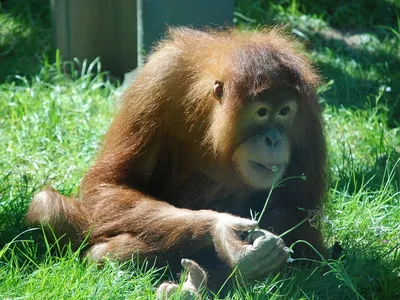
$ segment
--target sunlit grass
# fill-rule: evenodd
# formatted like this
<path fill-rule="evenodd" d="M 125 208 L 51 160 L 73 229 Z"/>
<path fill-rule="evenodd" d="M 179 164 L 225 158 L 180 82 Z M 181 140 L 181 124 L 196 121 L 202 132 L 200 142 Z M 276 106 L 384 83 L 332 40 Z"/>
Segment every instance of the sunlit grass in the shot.
<path fill-rule="evenodd" d="M 0 84 L 0 298 L 142 299 L 151 299 L 165 271 L 139 268 L 134 260 L 123 264 L 109 261 L 100 269 L 70 251 L 58 256 L 55 246 L 47 244 L 39 236 L 40 230 L 28 231 L 22 219 L 32 195 L 49 183 L 65 194 L 76 194 L 81 179 L 94 159 L 118 103 L 116 92 L 118 86 L 109 81 L 97 61 L 65 65 L 54 50 L 54 59 L 47 59 L 50 37 L 46 21 L 38 21 L 44 10 L 25 5 L 23 1 L 16 1 L 12 11 L 0 15 L 0 34 L 0 52 L 9 48 L 13 35 L 25 42 L 26 57 L 22 48 L 11 55 L 0 56 L 7 64 L 1 61 Z M 276 16 L 289 22 L 294 33 L 312 46 L 312 58 L 318 65 L 327 83 L 321 96 L 329 149 L 330 173 L 327 201 L 321 221 L 321 225 L 328 247 L 338 242 L 343 249 L 341 259 L 324 261 L 306 268 L 291 264 L 280 274 L 272 276 L 249 287 L 237 286 L 222 297 L 230 299 L 400 299 L 400 120 L 396 116 L 399 103 L 399 72 L 393 72 L 399 63 L 398 29 L 393 22 L 382 27 L 373 25 L 381 16 L 372 21 L 359 21 L 375 38 L 358 49 L 351 49 L 340 43 L 325 40 L 318 35 L 318 31 L 331 28 L 332 16 L 324 16 L 318 6 L 313 7 L 296 1 L 282 1 L 278 4 L 272 3 L 267 13 L 257 6 L 259 2 L 241 0 L 238 4 L 241 13 L 258 21 L 264 16 Z M 360 19 L 359 13 L 353 20 L 344 20 L 344 26 Z M 35 64 L 26 69 L 22 68 L 27 62 Z M 351 9 L 354 5 L 346 4 L 343 9 Z"/>

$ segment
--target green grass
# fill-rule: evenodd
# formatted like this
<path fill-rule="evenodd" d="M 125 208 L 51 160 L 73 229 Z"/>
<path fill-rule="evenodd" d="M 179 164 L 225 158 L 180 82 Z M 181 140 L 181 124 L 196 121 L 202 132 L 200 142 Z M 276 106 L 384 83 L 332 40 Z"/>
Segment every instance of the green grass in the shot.
<path fill-rule="evenodd" d="M 400 36 L 399 1 L 345 1 L 339 4 L 335 1 L 307 1 L 305 5 L 297 1 L 261 1 L 239 0 L 237 4 L 237 26 L 253 27 L 262 24 L 290 23 L 288 28 L 306 44 L 326 83 L 321 89 L 321 99 L 326 126 L 330 163 L 330 179 L 327 203 L 320 223 L 328 246 L 338 242 L 343 246 L 343 256 L 338 260 L 331 260 L 310 268 L 289 267 L 276 277 L 270 277 L 251 286 L 232 289 L 225 297 L 229 299 L 400 299 Z M 74 64 L 62 62 L 51 45 L 51 34 L 47 0 L 26 1 L 16 0 L 3 2 L 0 11 L 0 298 L 59 299 L 148 299 L 154 297 L 154 289 L 162 278 L 164 270 L 137 268 L 135 261 L 119 264 L 109 261 L 101 270 L 78 259 L 78 253 L 55 255 L 57 248 L 40 240 L 40 229 L 27 231 L 23 217 L 32 195 L 44 186 L 50 184 L 65 194 L 76 193 L 81 179 L 94 158 L 117 105 L 117 86 L 103 73 L 99 62 Z M 348 42 L 356 36 L 362 37 L 355 45 Z M 68 76 L 63 73 L 65 69 L 72 70 Z"/>

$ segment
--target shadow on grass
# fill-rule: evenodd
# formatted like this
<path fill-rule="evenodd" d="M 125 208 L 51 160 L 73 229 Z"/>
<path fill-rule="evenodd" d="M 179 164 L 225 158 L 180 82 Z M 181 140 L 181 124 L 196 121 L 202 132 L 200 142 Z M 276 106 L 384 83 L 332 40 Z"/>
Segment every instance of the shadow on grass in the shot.
<path fill-rule="evenodd" d="M 51 15 L 48 0 L 32 0 L 28 1 L 20 0 L 13 0 L 11 1 L 1 1 L 0 12 L 0 77 L 0 83 L 7 81 L 12 81 L 15 75 L 32 76 L 38 73 L 42 66 L 42 59 L 50 56 L 55 52 L 52 46 L 51 33 Z"/>
<path fill-rule="evenodd" d="M 355 47 L 351 47 L 344 41 L 332 40 L 328 39 L 320 33 L 316 33 L 313 38 L 314 42 L 320 53 L 329 56 L 328 52 L 333 54 L 328 61 L 318 61 L 318 65 L 324 78 L 329 79 L 333 79 L 335 82 L 331 89 L 325 92 L 324 96 L 327 103 L 336 106 L 346 106 L 362 108 L 369 102 L 374 102 L 376 98 L 370 98 L 374 95 L 377 95 L 380 88 L 386 89 L 383 100 L 391 111 L 390 113 L 389 126 L 394 127 L 400 126 L 400 72 L 400 56 L 389 53 L 381 49 L 367 49 L 368 45 Z"/>
<path fill-rule="evenodd" d="M 379 256 L 383 252 L 379 249 L 372 249 L 367 246 L 360 247 L 343 245 L 345 246 L 344 254 L 340 260 L 328 260 L 328 263 L 322 265 L 318 268 L 299 268 L 295 267 L 286 275 L 296 279 L 292 282 L 288 282 L 288 289 L 285 294 L 312 295 L 317 299 L 394 299 L 395 296 L 400 296 L 400 292 L 397 288 L 398 276 L 395 271 L 395 266 L 399 263 L 399 259 Z"/>

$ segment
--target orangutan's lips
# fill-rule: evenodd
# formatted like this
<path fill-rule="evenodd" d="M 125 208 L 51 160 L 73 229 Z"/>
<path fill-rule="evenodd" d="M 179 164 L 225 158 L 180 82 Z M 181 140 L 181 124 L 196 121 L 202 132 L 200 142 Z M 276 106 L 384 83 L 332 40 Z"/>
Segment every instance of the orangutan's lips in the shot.
<path fill-rule="evenodd" d="M 265 172 L 265 171 L 274 173 L 279 170 L 280 165 L 264 165 L 260 163 L 258 163 L 254 161 L 250 161 L 251 165 L 257 169 L 258 170 Z"/>

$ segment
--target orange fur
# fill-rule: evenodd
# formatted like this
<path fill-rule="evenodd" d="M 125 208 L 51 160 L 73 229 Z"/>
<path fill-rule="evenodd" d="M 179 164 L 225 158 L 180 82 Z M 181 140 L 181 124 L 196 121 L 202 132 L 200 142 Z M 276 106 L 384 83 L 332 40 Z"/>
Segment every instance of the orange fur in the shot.
<path fill-rule="evenodd" d="M 82 237 L 91 230 L 89 244 L 96 257 L 109 254 L 119 259 L 127 259 L 135 253 L 148 258 L 158 256 L 160 261 L 179 262 L 182 257 L 191 258 L 207 268 L 220 267 L 223 254 L 217 253 L 213 241 L 213 220 L 221 211 L 249 218 L 250 208 L 260 212 L 269 190 L 258 190 L 249 186 L 238 177 L 231 160 L 234 151 L 243 138 L 238 135 L 238 114 L 253 98 L 265 91 L 273 91 L 271 105 L 278 107 L 283 101 L 280 91 L 293 90 L 298 98 L 298 111 L 293 125 L 284 132 L 291 142 L 291 159 L 284 176 L 307 175 L 307 180 L 289 180 L 284 187 L 275 192 L 260 226 L 282 233 L 307 217 L 307 212 L 298 210 L 298 206 L 310 210 L 319 208 L 325 192 L 325 144 L 320 110 L 315 91 L 320 79 L 296 43 L 279 29 L 263 29 L 257 32 L 242 32 L 234 29 L 226 31 L 199 31 L 186 28 L 178 28 L 170 30 L 169 37 L 157 46 L 135 82 L 124 94 L 121 106 L 108 132 L 100 155 L 83 180 L 81 188 L 81 201 L 73 202 L 62 196 L 51 197 L 76 205 L 76 209 L 61 209 L 48 218 L 44 215 L 49 203 L 39 208 L 34 199 L 28 215 L 29 222 L 34 224 L 46 222 L 54 226 L 65 215 L 68 224 L 74 224 L 75 236 Z M 305 224 L 284 238 L 288 244 L 298 239 L 307 239 L 323 252 L 320 233 L 312 226 Z M 224 93 L 222 99 L 215 99 L 212 88 L 216 81 L 224 83 Z"/>

